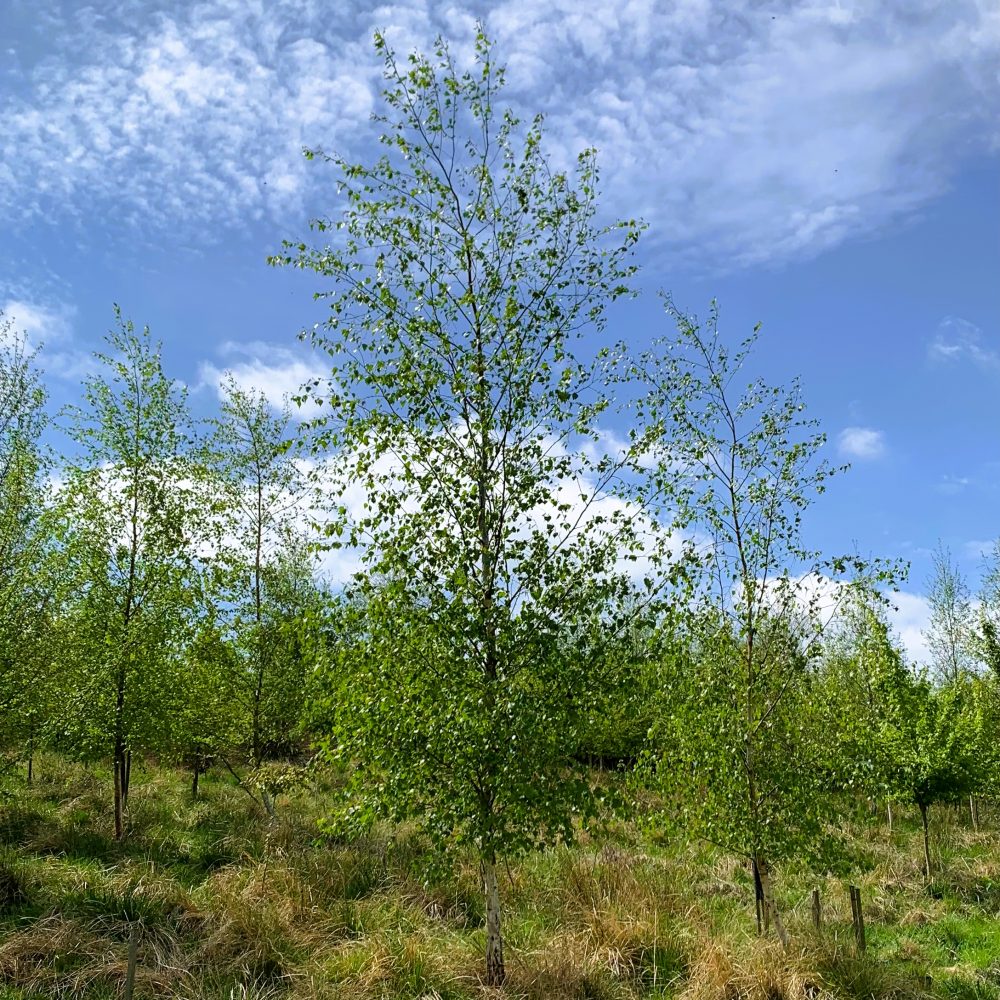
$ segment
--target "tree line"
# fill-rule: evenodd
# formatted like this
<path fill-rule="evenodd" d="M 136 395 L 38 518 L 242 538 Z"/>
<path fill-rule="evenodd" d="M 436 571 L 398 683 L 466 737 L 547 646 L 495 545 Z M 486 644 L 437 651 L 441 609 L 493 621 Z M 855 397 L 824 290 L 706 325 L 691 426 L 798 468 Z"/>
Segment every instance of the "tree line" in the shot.
<path fill-rule="evenodd" d="M 557 169 L 545 153 L 542 118 L 523 121 L 500 104 L 505 75 L 481 31 L 471 67 L 459 66 L 446 43 L 403 60 L 376 34 L 385 74 L 379 155 L 365 164 L 313 149 L 305 154 L 337 174 L 338 213 L 313 220 L 310 241 L 288 241 L 269 263 L 313 272 L 328 318 L 302 336 L 328 358 L 330 375 L 301 389 L 313 416 L 299 424 L 229 379 L 213 421 L 193 421 L 183 387 L 164 372 L 159 345 L 119 313 L 79 405 L 58 417 L 74 445 L 56 456 L 43 445 L 49 416 L 37 357 L 6 323 L 0 353 L 0 660 L 3 742 L 30 777 L 38 747 L 109 766 L 115 836 L 126 837 L 132 762 L 150 754 L 188 767 L 193 796 L 207 767 L 222 767 L 273 818 L 277 796 L 309 761 L 339 768 L 344 786 L 327 822 L 330 836 L 354 836 L 379 819 L 416 819 L 441 851 L 472 851 L 481 867 L 486 917 L 486 981 L 504 982 L 500 865 L 505 859 L 573 839 L 586 824 L 624 807 L 663 832 L 706 839 L 745 859 L 753 871 L 759 919 L 787 941 L 773 886 L 784 861 L 823 858 L 844 801 L 915 804 L 923 820 L 927 877 L 933 868 L 927 812 L 936 804 L 990 794 L 997 772 L 1000 594 L 998 553 L 976 604 L 946 552 L 937 554 L 928 670 L 907 663 L 888 625 L 887 606 L 903 568 L 891 561 L 810 549 L 803 520 L 839 470 L 823 460 L 824 434 L 807 413 L 799 383 L 778 387 L 752 375 L 758 330 L 736 345 L 722 335 L 715 306 L 702 321 L 664 299 L 666 335 L 645 349 L 607 338 L 607 306 L 633 294 L 641 221 L 601 222 L 597 153 L 585 149 L 570 169 Z M 357 572 L 334 588 L 317 572 L 317 550 L 350 551 Z M 613 795 L 592 764 L 622 764 L 625 780 Z"/>

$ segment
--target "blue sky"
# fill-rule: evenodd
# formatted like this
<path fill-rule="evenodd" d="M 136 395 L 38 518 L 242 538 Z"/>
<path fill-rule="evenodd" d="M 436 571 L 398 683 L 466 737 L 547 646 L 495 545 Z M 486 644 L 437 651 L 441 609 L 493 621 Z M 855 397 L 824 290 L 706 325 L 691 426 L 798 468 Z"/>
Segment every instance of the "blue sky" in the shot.
<path fill-rule="evenodd" d="M 912 559 L 913 569 L 896 621 L 909 648 L 918 649 L 930 552 L 940 538 L 975 581 L 982 549 L 997 536 L 1000 492 L 1000 6 L 993 0 L 804 0 L 793 3 L 764 0 L 411 2 L 377 6 L 324 0 L 100 0 L 4 0 L 0 5 L 0 304 L 43 348 L 54 401 L 72 400 L 117 303 L 164 342 L 168 370 L 192 386 L 197 406 L 210 409 L 220 371 L 228 369 L 278 398 L 323 364 L 296 343 L 295 333 L 316 318 L 315 281 L 266 268 L 264 259 L 285 237 L 304 238 L 309 215 L 336 210 L 330 172 L 300 156 L 304 144 L 363 155 L 374 134 L 367 115 L 376 105 L 381 70 L 371 48 L 372 29 L 382 27 L 398 50 L 425 45 L 440 31 L 464 51 L 481 16 L 508 66 L 509 98 L 520 111 L 546 113 L 550 154 L 560 164 L 591 143 L 600 149 L 606 211 L 646 219 L 650 227 L 639 254 L 645 297 L 614 312 L 608 335 L 642 344 L 666 329 L 654 291 L 667 288 L 680 306 L 703 312 L 712 296 L 720 300 L 723 328 L 737 337 L 764 322 L 759 368 L 772 381 L 801 375 L 807 399 L 829 435 L 830 458 L 854 463 L 812 516 L 810 537 L 829 551 L 851 548 Z"/>

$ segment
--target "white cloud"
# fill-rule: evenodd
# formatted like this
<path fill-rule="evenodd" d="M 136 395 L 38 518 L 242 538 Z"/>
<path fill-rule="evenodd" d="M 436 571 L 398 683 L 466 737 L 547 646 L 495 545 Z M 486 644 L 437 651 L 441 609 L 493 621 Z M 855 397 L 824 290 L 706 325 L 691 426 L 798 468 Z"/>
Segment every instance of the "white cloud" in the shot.
<path fill-rule="evenodd" d="M 232 224 L 298 208 L 306 165 L 301 155 L 302 145 L 343 144 L 346 132 L 367 124 L 378 70 L 361 33 L 350 39 L 331 33 L 329 10 L 306 0 L 282 0 L 266 5 L 207 0 L 185 5 L 162 3 L 121 5 L 110 15 L 97 17 L 89 7 L 61 21 L 53 4 L 41 3 L 37 24 L 46 26 L 46 56 L 24 74 L 0 112 L 0 159 L 11 176 L 0 188 L 0 212 L 14 220 L 48 215 L 53 209 L 79 215 L 78 203 L 114 210 L 114 218 L 144 229 L 167 228 L 204 234 L 206 223 Z"/>
<path fill-rule="evenodd" d="M 95 371 L 97 366 L 91 354 L 74 346 L 73 335 L 76 312 L 74 308 L 64 305 L 48 305 L 29 300 L 9 299 L 0 306 L 0 311 L 11 323 L 13 332 L 24 335 L 28 346 L 39 351 L 37 362 L 42 371 L 46 374 L 70 381 L 76 381 Z"/>
<path fill-rule="evenodd" d="M 9 299 L 0 306 L 0 310 L 12 324 L 15 330 L 25 335 L 31 344 L 37 347 L 40 343 L 63 343 L 71 337 L 73 313 L 69 309 L 52 307 L 33 302 L 13 299 Z"/>
<path fill-rule="evenodd" d="M 1000 369 L 1000 352 L 988 344 L 981 329 L 971 322 L 958 317 L 948 316 L 941 321 L 928 347 L 928 358 L 934 363 L 970 363 L 981 369 L 992 371 Z"/>
<path fill-rule="evenodd" d="M 269 215 L 285 221 L 326 196 L 330 173 L 302 162 L 301 145 L 320 145 L 354 154 L 371 138 L 368 116 L 381 83 L 369 39 L 377 24 L 402 51 L 441 32 L 454 38 L 460 58 L 469 50 L 474 15 L 483 16 L 509 68 L 510 96 L 522 112 L 545 111 L 558 159 L 566 163 L 587 143 L 600 147 L 609 208 L 617 214 L 643 215 L 672 252 L 723 266 L 769 262 L 807 255 L 892 224 L 942 191 L 965 158 L 998 143 L 1000 15 L 989 0 L 882 0 L 874 5 L 847 0 L 680 0 L 676 3 L 508 0 L 492 3 L 421 0 L 337 9 L 316 0 L 121 3 L 104 13 L 86 4 L 70 14 L 55 0 L 38 0 L 35 38 L 11 41 L 17 51 L 44 47 L 43 59 L 16 58 L 0 119 L 0 218 L 15 221 L 77 212 L 84 203 L 148 232 L 152 227 L 199 234 Z"/>
<path fill-rule="evenodd" d="M 227 375 L 232 377 L 241 389 L 259 391 L 275 409 L 281 409 L 287 402 L 294 418 L 304 419 L 316 413 L 317 407 L 311 401 L 298 406 L 291 402 L 292 397 L 300 393 L 306 382 L 328 375 L 328 370 L 315 359 L 276 345 L 259 342 L 240 343 L 229 341 L 220 346 L 219 353 L 225 361 L 222 367 L 208 361 L 200 363 L 198 388 L 210 386 L 215 388 L 219 398 L 223 398 L 223 382 Z"/>
<path fill-rule="evenodd" d="M 843 456 L 865 460 L 878 459 L 886 454 L 886 447 L 883 432 L 874 429 L 863 427 L 847 427 L 841 431 L 838 437 L 838 449 Z"/>
<path fill-rule="evenodd" d="M 909 662 L 918 665 L 928 665 L 930 661 L 930 653 L 926 643 L 925 634 L 929 627 L 931 613 L 929 603 L 924 596 L 903 591 L 890 595 L 891 608 L 888 615 L 890 624 L 897 635 Z"/>

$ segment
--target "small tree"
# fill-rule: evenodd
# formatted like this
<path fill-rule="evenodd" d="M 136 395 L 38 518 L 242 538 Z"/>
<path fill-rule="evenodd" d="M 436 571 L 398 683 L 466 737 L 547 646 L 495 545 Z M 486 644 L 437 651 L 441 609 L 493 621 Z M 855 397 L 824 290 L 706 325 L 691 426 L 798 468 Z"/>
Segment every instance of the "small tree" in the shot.
<path fill-rule="evenodd" d="M 888 703 L 888 694 L 898 682 L 898 675 L 906 669 L 903 653 L 892 635 L 886 612 L 889 603 L 884 596 L 864 587 L 851 587 L 839 610 L 835 627 L 827 637 L 816 681 L 816 713 L 813 722 L 824 734 L 835 734 L 826 741 L 826 771 L 831 788 L 860 792 L 872 800 L 885 799 L 891 832 L 893 788 L 892 776 L 893 764 L 881 739 Z"/>
<path fill-rule="evenodd" d="M 679 630 L 689 649 L 687 661 L 671 673 L 664 695 L 665 711 L 653 734 L 656 746 L 646 763 L 657 782 L 681 795 L 683 827 L 749 860 L 765 922 L 771 921 L 784 944 L 788 938 L 772 893 L 772 865 L 815 846 L 823 819 L 820 755 L 801 724 L 810 696 L 811 668 L 819 648 L 817 641 L 840 593 L 829 576 L 865 568 L 859 560 L 840 558 L 825 563 L 802 542 L 802 517 L 833 471 L 818 455 L 825 438 L 805 415 L 798 382 L 785 389 L 756 380 L 741 388 L 756 332 L 733 353 L 719 338 L 715 308 L 705 328 L 667 302 L 667 309 L 677 326 L 677 336 L 640 357 L 635 375 L 649 388 L 641 412 L 663 434 L 647 495 L 660 498 L 675 511 L 678 527 L 702 537 L 702 567 Z"/>
<path fill-rule="evenodd" d="M 309 557 L 297 523 L 304 515 L 305 477 L 289 450 L 289 411 L 274 414 L 262 393 L 243 390 L 231 378 L 224 386 L 221 417 L 217 420 L 212 445 L 212 468 L 218 532 L 210 584 L 214 593 L 214 615 L 225 625 L 230 655 L 217 661 L 232 668 L 227 686 L 235 696 L 240 737 L 237 744 L 253 769 L 288 752 L 288 734 L 300 722 L 306 661 L 295 655 L 282 633 L 286 615 L 298 610 L 295 599 L 310 600 L 295 588 L 306 578 L 313 587 Z M 266 790 L 261 790 L 261 802 L 270 815 L 274 804 Z"/>
<path fill-rule="evenodd" d="M 982 582 L 979 595 L 979 609 L 972 630 L 972 642 L 977 660 L 985 664 L 996 678 L 1000 678 L 1000 541 L 997 541 L 984 559 Z"/>
<path fill-rule="evenodd" d="M 49 636 L 55 579 L 47 571 L 50 552 L 48 515 L 51 510 L 42 484 L 48 463 L 39 441 L 46 422 L 44 407 L 46 397 L 34 353 L 28 349 L 25 340 L 14 331 L 12 322 L 0 315 L 0 736 L 7 745 L 19 746 L 27 757 L 30 781 L 33 752 L 48 721 L 52 678 Z"/>
<path fill-rule="evenodd" d="M 928 597 L 931 613 L 929 628 L 925 634 L 932 659 L 932 667 L 938 680 L 944 684 L 954 684 L 975 670 L 976 662 L 975 625 L 969 588 L 949 550 L 939 544 L 933 555 L 933 576 L 929 582 Z"/>
<path fill-rule="evenodd" d="M 980 789 L 983 773 L 971 684 L 966 680 L 942 687 L 934 687 L 926 677 L 914 675 L 901 666 L 885 679 L 885 707 L 878 737 L 879 750 L 886 758 L 891 793 L 899 800 L 912 802 L 918 807 L 922 822 L 925 875 L 930 881 L 932 869 L 929 832 L 929 810 L 934 804 L 959 801 Z"/>
<path fill-rule="evenodd" d="M 106 371 L 84 382 L 85 407 L 74 409 L 71 431 L 80 453 L 65 470 L 60 499 L 63 515 L 61 546 L 72 593 L 64 613 L 68 626 L 63 671 L 74 679 L 75 704 L 68 724 L 72 746 L 79 754 L 112 758 L 115 836 L 123 838 L 133 751 L 157 746 L 167 729 L 154 713 L 176 686 L 171 674 L 178 661 L 180 627 L 191 614 L 194 592 L 190 585 L 193 528 L 197 497 L 186 453 L 190 444 L 185 394 L 162 370 L 159 345 L 150 340 L 148 328 L 138 335 L 116 308 L 117 327 L 106 338 L 112 353 L 97 355 Z"/>
<path fill-rule="evenodd" d="M 170 754 L 191 770 L 191 791 L 193 800 L 198 798 L 199 780 L 216 757 L 229 754 L 242 743 L 246 728 L 239 702 L 239 658 L 209 606 L 203 606 L 193 634 L 185 645 L 177 669 L 178 682 L 171 711 Z"/>
<path fill-rule="evenodd" d="M 342 218 L 312 223 L 327 245 L 290 244 L 274 262 L 312 270 L 332 281 L 329 318 L 312 336 L 334 361 L 330 384 L 313 392 L 334 416 L 313 423 L 314 447 L 335 451 L 334 496 L 361 492 L 360 510 L 341 508 L 343 540 L 365 546 L 353 588 L 356 641 L 341 648 L 328 672 L 329 752 L 352 766 L 355 816 L 418 816 L 439 845 L 470 844 L 480 860 L 486 906 L 486 980 L 495 987 L 505 980 L 497 861 L 573 835 L 575 818 L 593 809 L 593 792 L 574 758 L 580 724 L 600 677 L 565 639 L 629 585 L 619 566 L 637 547 L 629 509 L 604 501 L 619 465 L 579 451 L 606 405 L 600 368 L 575 358 L 572 344 L 584 328 L 601 329 L 606 303 L 625 293 L 632 269 L 626 259 L 640 228 L 633 222 L 596 227 L 597 168 L 593 150 L 580 154 L 574 179 L 552 169 L 543 154 L 540 118 L 524 126 L 498 103 L 504 77 L 480 31 L 472 70 L 461 72 L 440 40 L 431 59 L 415 53 L 402 67 L 382 36 L 375 35 L 387 82 L 381 158 L 367 166 L 328 156 L 347 200 Z"/>

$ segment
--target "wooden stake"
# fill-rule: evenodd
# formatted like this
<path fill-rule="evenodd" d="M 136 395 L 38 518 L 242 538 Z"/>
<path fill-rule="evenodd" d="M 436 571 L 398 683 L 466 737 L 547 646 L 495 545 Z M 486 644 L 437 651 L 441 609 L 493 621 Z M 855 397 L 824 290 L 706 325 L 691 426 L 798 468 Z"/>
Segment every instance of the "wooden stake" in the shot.
<path fill-rule="evenodd" d="M 818 888 L 812 889 L 812 922 L 815 929 L 819 930 L 821 926 L 821 905 L 820 892 Z"/>

